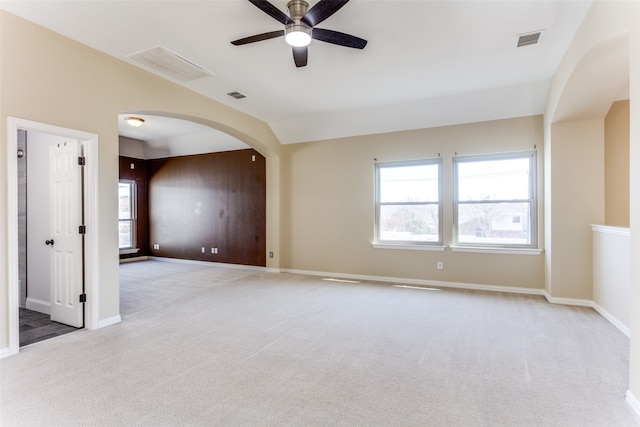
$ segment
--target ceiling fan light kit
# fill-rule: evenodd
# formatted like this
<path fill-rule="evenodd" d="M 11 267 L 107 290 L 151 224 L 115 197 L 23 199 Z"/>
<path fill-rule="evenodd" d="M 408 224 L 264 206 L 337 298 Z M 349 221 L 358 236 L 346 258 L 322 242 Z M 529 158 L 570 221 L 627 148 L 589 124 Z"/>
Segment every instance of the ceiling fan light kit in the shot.
<path fill-rule="evenodd" d="M 305 24 L 301 23 L 294 23 L 292 24 L 288 24 L 285 28 L 285 41 L 290 45 L 296 47 L 302 47 L 307 46 L 310 44 L 312 37 L 312 29 Z"/>
<path fill-rule="evenodd" d="M 355 36 L 340 32 L 316 27 L 315 26 L 331 16 L 350 0 L 319 0 L 310 10 L 308 3 L 304 0 L 291 0 L 287 5 L 289 16 L 266 0 L 248 0 L 254 5 L 270 16 L 284 25 L 284 29 L 247 37 L 230 42 L 236 46 L 262 41 L 278 37 L 284 36 L 287 43 L 292 46 L 293 57 L 296 67 L 302 67 L 307 65 L 308 51 L 307 47 L 312 39 L 350 48 L 363 49 L 368 41 Z"/>

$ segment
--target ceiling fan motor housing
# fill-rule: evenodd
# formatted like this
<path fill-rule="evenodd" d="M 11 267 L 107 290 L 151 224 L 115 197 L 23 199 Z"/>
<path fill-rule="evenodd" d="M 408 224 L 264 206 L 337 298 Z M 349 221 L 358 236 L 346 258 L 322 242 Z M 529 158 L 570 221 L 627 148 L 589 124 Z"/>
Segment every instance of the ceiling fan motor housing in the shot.
<path fill-rule="evenodd" d="M 287 5 L 288 11 L 289 9 L 289 14 L 291 19 L 297 22 L 305 15 L 308 9 L 309 5 L 306 1 L 302 0 L 291 0 Z"/>
<path fill-rule="evenodd" d="M 285 25 L 285 38 L 290 45 L 295 46 L 306 46 L 311 41 L 312 33 L 312 27 L 301 21 L 301 19 L 307 12 L 309 4 L 303 0 L 291 0 L 287 5 L 290 14 L 290 18 L 294 21 Z"/>

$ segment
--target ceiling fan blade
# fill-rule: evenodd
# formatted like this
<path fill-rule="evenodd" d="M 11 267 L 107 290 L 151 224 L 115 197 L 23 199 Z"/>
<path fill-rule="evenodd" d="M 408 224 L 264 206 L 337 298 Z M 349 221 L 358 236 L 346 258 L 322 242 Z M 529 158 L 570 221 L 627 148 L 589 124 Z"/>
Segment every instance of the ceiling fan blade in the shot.
<path fill-rule="evenodd" d="M 366 46 L 367 42 L 368 41 L 355 36 L 331 30 L 317 28 L 313 28 L 312 33 L 312 38 L 317 40 L 342 46 L 347 47 L 362 49 Z"/>
<path fill-rule="evenodd" d="M 303 67 L 307 65 L 308 54 L 308 50 L 307 46 L 303 46 L 305 47 L 292 47 L 294 60 L 296 67 Z"/>
<path fill-rule="evenodd" d="M 265 0 L 248 0 L 253 4 L 264 12 L 269 15 L 283 24 L 289 24 L 293 22 L 291 18 L 269 2 Z"/>
<path fill-rule="evenodd" d="M 310 9 L 306 13 L 300 20 L 312 27 L 320 23 L 332 15 L 348 2 L 350 0 L 321 0 Z"/>
<path fill-rule="evenodd" d="M 237 46 L 252 43 L 279 37 L 284 35 L 284 30 L 280 30 L 276 31 L 270 32 L 247 37 L 230 42 L 232 44 Z"/>

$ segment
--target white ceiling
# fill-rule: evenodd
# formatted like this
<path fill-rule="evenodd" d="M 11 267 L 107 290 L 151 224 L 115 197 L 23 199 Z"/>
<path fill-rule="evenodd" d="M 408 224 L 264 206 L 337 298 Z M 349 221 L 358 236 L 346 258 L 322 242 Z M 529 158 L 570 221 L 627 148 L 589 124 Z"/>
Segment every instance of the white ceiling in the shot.
<path fill-rule="evenodd" d="M 121 138 L 121 154 L 136 157 L 142 157 L 146 159 L 163 158 L 196 154 L 244 149 L 249 148 L 245 143 L 227 134 L 197 123 L 170 117 L 137 113 L 133 114 L 123 113 L 118 115 L 119 135 L 128 138 L 143 142 L 125 149 L 122 144 L 133 144 L 133 142 Z M 145 122 L 141 127 L 131 127 L 124 119 L 129 116 L 141 117 Z"/>
<path fill-rule="evenodd" d="M 229 41 L 255 34 L 282 29 L 282 25 L 247 1 L 235 0 L 163 1 L 63 0 L 1 0 L 1 8 L 125 61 L 128 54 L 160 45 L 216 75 L 179 84 L 267 122 L 283 144 L 538 114 L 543 112 L 550 80 L 591 4 L 591 0 L 443 0 L 353 0 L 318 26 L 355 35 L 369 41 L 364 50 L 350 49 L 314 40 L 309 47 L 309 61 L 307 67 L 295 68 L 291 48 L 278 38 L 242 46 L 232 46 Z M 176 137 L 171 127 L 180 123 L 157 117 L 167 135 L 150 126 L 152 121 L 134 133 L 123 124 L 123 135 L 144 140 L 166 141 Z M 516 48 L 518 35 L 544 29 L 539 45 Z M 248 97 L 237 101 L 226 94 L 237 90 Z M 273 4 L 286 13 L 286 0 L 271 0 Z M 191 129 L 195 135 L 209 129 Z M 230 144 L 227 136 L 220 144 Z"/>

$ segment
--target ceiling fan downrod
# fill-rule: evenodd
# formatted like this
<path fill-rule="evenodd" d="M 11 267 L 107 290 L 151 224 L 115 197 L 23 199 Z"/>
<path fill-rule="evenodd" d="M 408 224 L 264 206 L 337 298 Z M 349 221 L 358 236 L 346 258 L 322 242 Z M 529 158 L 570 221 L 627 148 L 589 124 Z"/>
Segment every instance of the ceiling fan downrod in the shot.
<path fill-rule="evenodd" d="M 295 21 L 299 21 L 306 13 L 308 9 L 309 5 L 305 0 L 292 0 L 288 2 L 287 7 L 289 11 L 290 18 Z"/>

